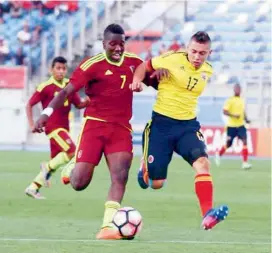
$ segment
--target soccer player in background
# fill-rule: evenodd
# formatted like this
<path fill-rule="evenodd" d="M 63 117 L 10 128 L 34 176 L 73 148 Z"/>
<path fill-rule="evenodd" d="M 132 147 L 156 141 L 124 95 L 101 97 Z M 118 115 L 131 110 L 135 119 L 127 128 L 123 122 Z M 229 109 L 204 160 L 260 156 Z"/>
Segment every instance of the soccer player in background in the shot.
<path fill-rule="evenodd" d="M 77 191 L 83 190 L 88 186 L 92 179 L 94 170 L 99 163 L 103 154 L 105 156 L 109 170 L 111 179 L 111 183 L 105 207 L 104 217 L 101 229 L 97 235 L 97 239 L 121 239 L 119 232 L 113 228 L 112 220 L 114 215 L 119 208 L 125 192 L 128 175 L 132 160 L 133 154 L 132 137 L 130 121 L 132 114 L 132 102 L 133 92 L 129 89 L 129 85 L 132 81 L 135 68 L 143 61 L 135 55 L 125 52 L 125 33 L 122 27 L 117 24 L 111 24 L 104 30 L 103 41 L 104 52 L 81 62 L 73 73 L 69 83 L 65 89 L 59 93 L 44 111 L 35 126 L 35 131 L 41 131 L 43 126 L 47 123 L 49 115 L 64 102 L 66 98 L 85 86 L 85 92 L 90 98 L 90 104 L 84 113 L 85 119 L 79 139 L 75 159 L 75 165 L 71 162 L 63 172 L 63 176 L 66 176 L 65 182 L 70 182 L 73 188 Z"/>
<path fill-rule="evenodd" d="M 140 169 L 138 175 L 138 181 L 141 187 L 145 189 L 149 187 L 156 189 L 162 188 L 166 180 L 168 166 L 172 158 L 173 152 L 175 152 L 181 156 L 192 166 L 195 171 L 195 191 L 198 198 L 203 219 L 201 226 L 206 230 L 213 228 L 216 224 L 225 219 L 228 214 L 228 206 L 213 207 L 213 190 L 212 177 L 210 173 L 210 164 L 206 150 L 203 136 L 200 131 L 200 125 L 196 118 L 196 110 L 199 96 L 200 96 L 213 72 L 212 66 L 205 61 L 211 52 L 211 41 L 208 34 L 200 31 L 192 36 L 188 45 L 186 52 L 178 51 L 175 52 L 171 51 L 163 55 L 153 58 L 147 62 L 141 64 L 136 70 L 134 75 L 133 82 L 130 86 L 132 90 L 141 89 L 143 79 L 146 73 L 156 70 L 161 70 L 161 78 L 158 87 L 158 92 L 156 101 L 153 110 L 152 119 L 146 126 L 143 135 L 143 157 Z"/>
<path fill-rule="evenodd" d="M 77 92 L 68 97 L 62 104 L 59 109 L 54 111 L 54 112 L 49 118 L 45 129 L 45 133 L 49 139 L 50 143 L 51 157 L 51 161 L 41 164 L 41 170 L 30 185 L 26 188 L 25 192 L 27 195 L 36 199 L 44 199 L 44 198 L 39 191 L 42 186 L 48 186 L 48 181 L 52 173 L 53 173 L 62 166 L 66 164 L 74 156 L 75 150 L 75 145 L 70 136 L 69 131 L 69 113 L 71 109 L 71 105 L 74 104 L 79 109 L 86 107 L 89 103 L 89 98 L 81 99 Z M 39 103 L 42 104 L 43 109 L 45 109 L 51 101 L 61 90 L 65 88 L 69 81 L 65 76 L 67 72 L 67 62 L 65 58 L 61 57 L 57 57 L 53 59 L 51 70 L 52 76 L 46 81 L 40 84 L 29 100 L 26 107 L 27 118 L 29 123 L 30 128 L 33 132 L 35 130 L 33 116 L 32 107 Z"/>
<path fill-rule="evenodd" d="M 225 103 L 223 110 L 224 115 L 228 116 L 228 120 L 226 128 L 227 130 L 227 140 L 225 145 L 221 148 L 219 152 L 216 152 L 215 159 L 217 166 L 221 165 L 220 164 L 220 158 L 225 152 L 228 148 L 232 146 L 233 141 L 235 137 L 239 138 L 243 143 L 242 156 L 243 161 L 242 166 L 243 169 L 249 169 L 253 166 L 248 163 L 248 159 L 247 136 L 247 131 L 244 123 L 250 123 L 247 117 L 245 110 L 245 102 L 243 98 L 241 98 L 241 87 L 239 83 L 234 86 L 234 96 L 230 97 Z"/>

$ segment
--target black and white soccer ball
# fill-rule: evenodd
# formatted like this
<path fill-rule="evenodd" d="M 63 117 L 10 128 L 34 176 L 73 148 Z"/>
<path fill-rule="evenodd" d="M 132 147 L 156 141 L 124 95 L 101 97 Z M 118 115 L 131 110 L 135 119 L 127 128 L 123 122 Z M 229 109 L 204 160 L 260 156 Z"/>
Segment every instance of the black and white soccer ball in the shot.
<path fill-rule="evenodd" d="M 118 210 L 113 219 L 113 223 L 116 228 L 118 229 L 121 236 L 127 239 L 132 239 L 141 231 L 143 224 L 142 217 L 140 213 L 135 208 L 129 207 L 123 207 Z"/>

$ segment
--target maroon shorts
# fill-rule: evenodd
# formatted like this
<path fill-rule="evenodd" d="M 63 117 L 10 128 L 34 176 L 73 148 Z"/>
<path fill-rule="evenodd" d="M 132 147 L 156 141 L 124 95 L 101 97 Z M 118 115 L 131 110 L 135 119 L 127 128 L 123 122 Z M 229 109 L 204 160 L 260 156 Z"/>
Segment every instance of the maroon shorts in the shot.
<path fill-rule="evenodd" d="M 106 155 L 113 153 L 120 152 L 127 152 L 132 153 L 133 151 L 132 136 L 131 131 L 127 128 L 121 125 L 114 123 L 91 120 L 87 119 L 89 120 L 85 120 L 79 139 L 76 155 L 76 162 L 86 162 L 98 165 L 101 159 L 103 153 Z"/>
<path fill-rule="evenodd" d="M 70 136 L 69 132 L 65 129 L 64 128 L 60 128 L 51 132 L 51 133 L 47 135 L 49 137 L 50 141 L 51 158 L 53 158 L 59 153 L 64 151 L 65 152 L 71 154 L 71 153 L 75 153 L 76 149 L 76 147 L 73 141 Z"/>

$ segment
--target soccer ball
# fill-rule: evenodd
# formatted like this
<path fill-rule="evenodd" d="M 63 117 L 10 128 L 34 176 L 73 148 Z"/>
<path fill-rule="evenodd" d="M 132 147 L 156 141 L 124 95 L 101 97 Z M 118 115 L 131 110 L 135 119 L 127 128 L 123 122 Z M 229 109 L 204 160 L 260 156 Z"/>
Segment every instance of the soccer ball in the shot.
<path fill-rule="evenodd" d="M 131 207 L 123 207 L 118 210 L 113 219 L 113 222 L 114 226 L 118 229 L 121 236 L 127 239 L 133 239 L 135 235 L 139 233 L 141 230 L 143 225 L 142 218 L 141 214 L 135 209 Z"/>

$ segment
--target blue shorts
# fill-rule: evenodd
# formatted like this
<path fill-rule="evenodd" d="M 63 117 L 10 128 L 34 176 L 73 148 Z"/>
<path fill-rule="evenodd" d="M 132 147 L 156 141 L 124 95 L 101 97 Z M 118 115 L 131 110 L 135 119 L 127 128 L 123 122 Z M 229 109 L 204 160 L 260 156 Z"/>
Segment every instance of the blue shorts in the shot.
<path fill-rule="evenodd" d="M 229 148 L 232 144 L 235 137 L 237 137 L 242 140 L 246 140 L 247 138 L 247 131 L 245 127 L 246 126 L 241 126 L 239 127 L 227 127 L 227 145 Z"/>
<path fill-rule="evenodd" d="M 202 133 L 200 131 L 200 124 L 196 119 L 188 120 L 176 120 L 160 114 L 153 112 L 152 119 L 146 126 L 143 135 L 143 149 L 144 157 L 148 170 L 149 178 L 153 180 L 166 179 L 168 166 L 172 158 L 173 152 L 175 152 L 181 156 L 191 165 L 200 157 L 208 157 L 206 150 L 206 147 Z"/>

